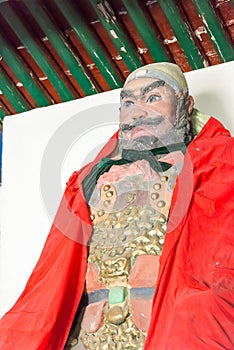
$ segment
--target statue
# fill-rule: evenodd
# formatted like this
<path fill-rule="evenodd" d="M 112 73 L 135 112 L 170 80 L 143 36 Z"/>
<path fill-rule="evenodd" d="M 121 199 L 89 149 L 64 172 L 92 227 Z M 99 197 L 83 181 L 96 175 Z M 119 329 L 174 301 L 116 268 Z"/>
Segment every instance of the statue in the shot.
<path fill-rule="evenodd" d="M 129 75 L 121 92 L 120 129 L 111 139 L 93 162 L 71 176 L 68 182 L 62 201 L 41 256 L 22 294 L 14 306 L 0 321 L 0 349 L 63 349 L 67 350 L 152 349 L 231 349 L 234 341 L 233 296 L 232 244 L 234 184 L 232 172 L 234 168 L 233 153 L 234 143 L 228 131 L 214 118 L 203 115 L 194 108 L 194 100 L 189 94 L 186 79 L 178 66 L 170 63 L 155 63 L 137 69 Z"/>

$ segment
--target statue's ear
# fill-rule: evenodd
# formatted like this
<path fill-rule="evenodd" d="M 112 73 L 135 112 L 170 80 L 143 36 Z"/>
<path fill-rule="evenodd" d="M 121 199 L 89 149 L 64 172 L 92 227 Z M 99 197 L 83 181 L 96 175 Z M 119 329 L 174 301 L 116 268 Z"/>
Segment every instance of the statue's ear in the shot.
<path fill-rule="evenodd" d="M 189 96 L 189 103 L 188 108 L 189 116 L 192 112 L 194 107 L 194 98 L 191 96 Z"/>

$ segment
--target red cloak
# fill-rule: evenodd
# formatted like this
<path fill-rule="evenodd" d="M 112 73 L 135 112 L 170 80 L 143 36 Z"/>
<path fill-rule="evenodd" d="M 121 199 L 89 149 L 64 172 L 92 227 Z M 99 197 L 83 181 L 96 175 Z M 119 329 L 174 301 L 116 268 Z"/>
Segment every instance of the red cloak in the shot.
<path fill-rule="evenodd" d="M 234 141 L 229 132 L 214 118 L 210 118 L 200 133 L 190 144 L 186 152 L 184 166 L 178 178 L 173 195 L 167 234 L 160 262 L 160 267 L 156 290 L 153 302 L 151 322 L 145 346 L 145 350 L 220 349 L 234 349 L 234 327 L 233 306 L 234 302 L 233 249 L 234 175 Z M 11 310 L 4 315 L 0 322 L 0 350 L 7 350 L 43 350 L 47 349 L 56 350 L 63 349 L 84 288 L 87 259 L 87 243 L 92 230 L 88 208 L 82 192 L 82 181 L 96 163 L 111 152 L 116 146 L 117 132 L 98 155 L 94 161 L 72 175 L 68 182 L 63 198 L 39 260 L 30 277 L 23 292 Z"/>

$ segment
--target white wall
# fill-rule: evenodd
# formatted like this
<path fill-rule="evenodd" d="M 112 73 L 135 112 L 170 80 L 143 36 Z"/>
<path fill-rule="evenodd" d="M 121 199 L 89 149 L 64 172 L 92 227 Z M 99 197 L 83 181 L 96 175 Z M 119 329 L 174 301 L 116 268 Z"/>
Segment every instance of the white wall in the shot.
<path fill-rule="evenodd" d="M 118 127 L 119 89 L 112 91 L 57 105 L 38 109 L 18 115 L 7 117 L 4 122 L 3 159 L 3 182 L 1 197 L 2 218 L 1 223 L 0 288 L 0 316 L 4 314 L 14 303 L 22 291 L 33 268 L 38 259 L 49 230 L 67 180 L 72 173 L 93 158 L 97 151 L 109 138 Z M 191 93 L 195 98 L 195 106 L 204 112 L 217 117 L 228 128 L 234 133 L 234 114 L 233 83 L 231 77 L 234 72 L 234 62 L 224 64 L 186 73 Z"/>

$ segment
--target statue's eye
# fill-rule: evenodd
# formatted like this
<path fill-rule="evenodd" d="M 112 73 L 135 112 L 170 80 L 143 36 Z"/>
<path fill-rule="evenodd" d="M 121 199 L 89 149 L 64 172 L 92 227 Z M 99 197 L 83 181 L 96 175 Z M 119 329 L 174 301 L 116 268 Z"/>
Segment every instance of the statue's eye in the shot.
<path fill-rule="evenodd" d="M 152 96 L 151 94 L 147 100 L 147 103 L 152 103 L 157 101 L 161 99 L 161 96 L 159 95 L 153 94 Z"/>
<path fill-rule="evenodd" d="M 130 107 L 130 106 L 134 105 L 134 101 L 130 100 L 125 100 L 122 104 L 123 107 Z"/>

